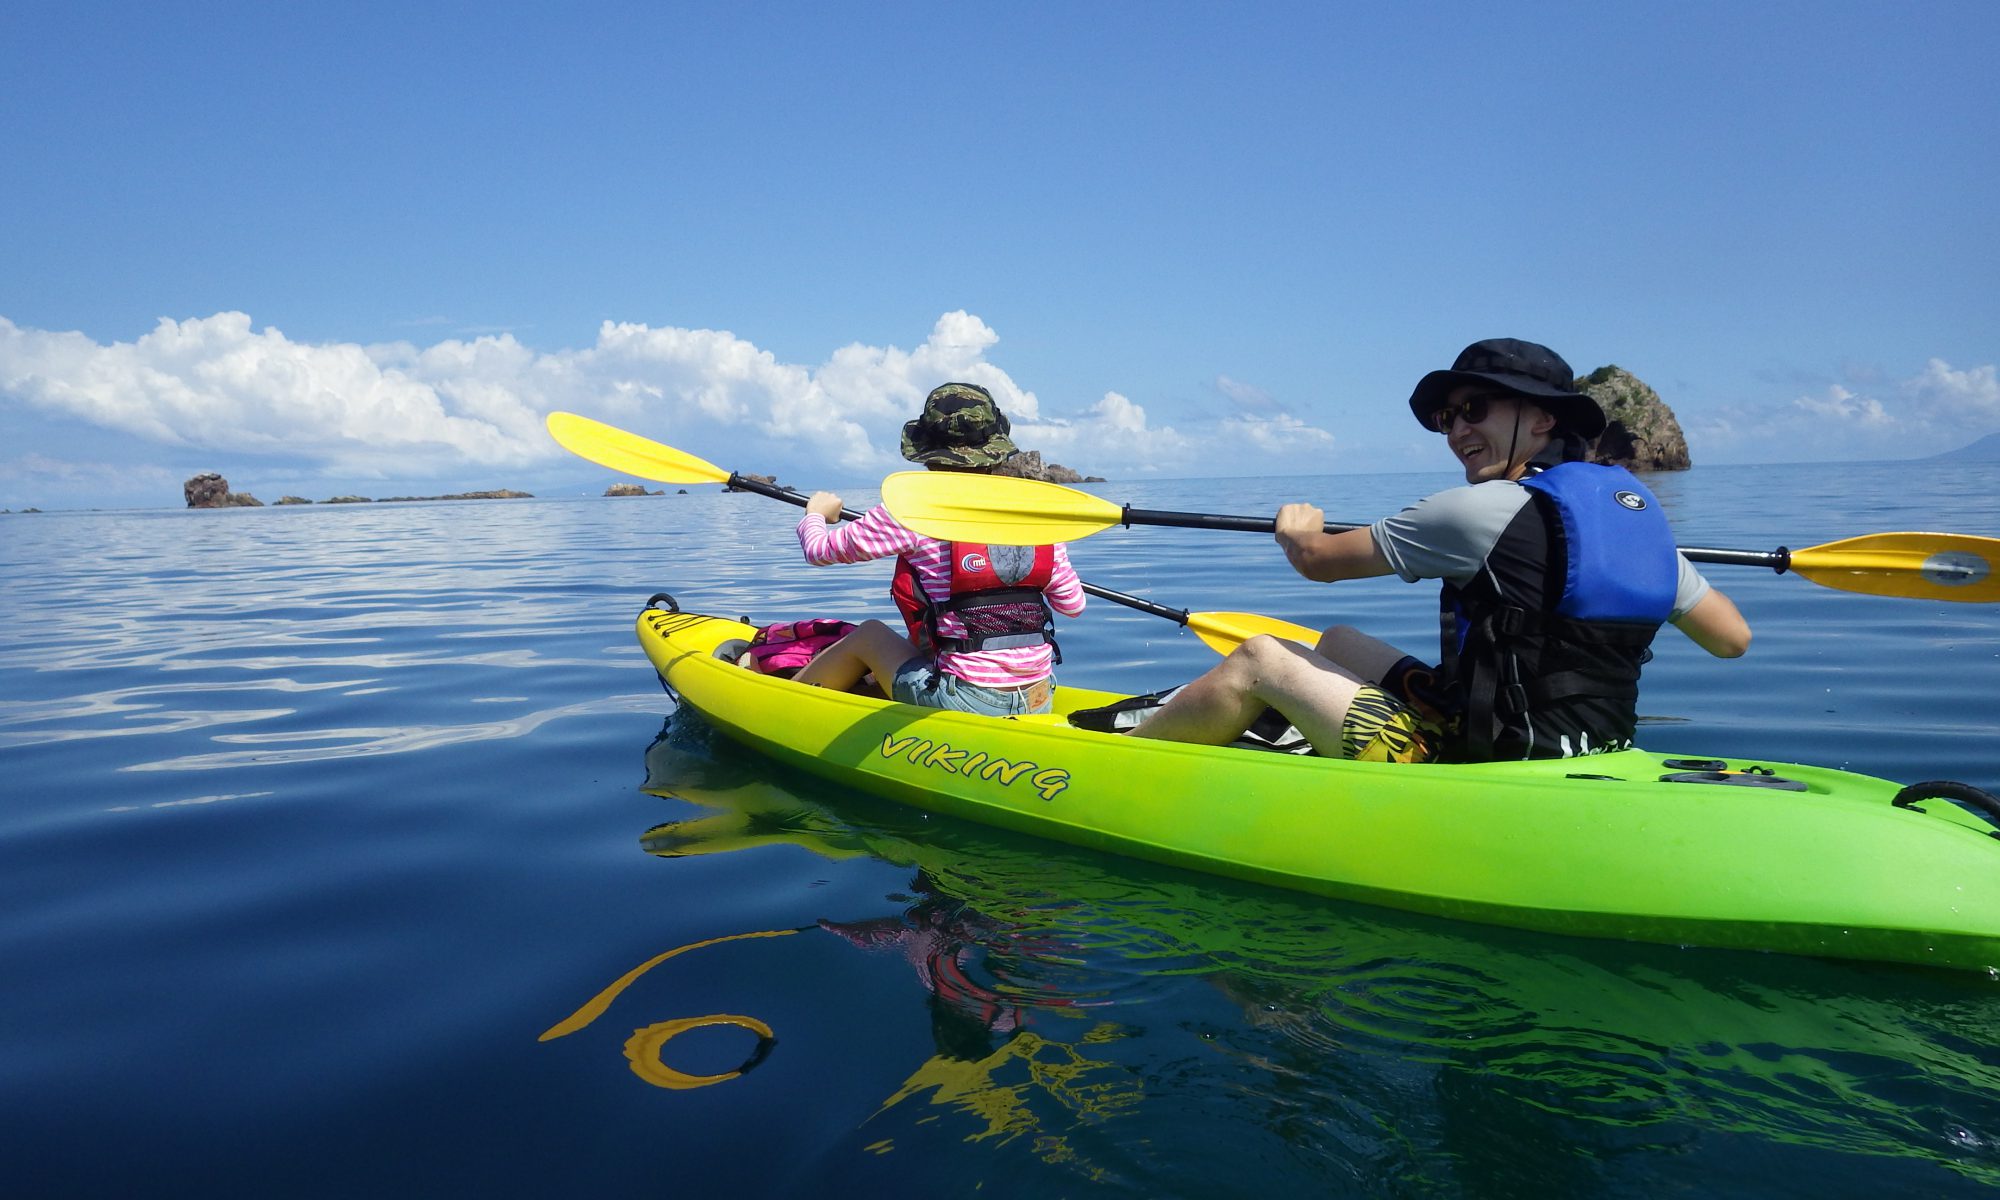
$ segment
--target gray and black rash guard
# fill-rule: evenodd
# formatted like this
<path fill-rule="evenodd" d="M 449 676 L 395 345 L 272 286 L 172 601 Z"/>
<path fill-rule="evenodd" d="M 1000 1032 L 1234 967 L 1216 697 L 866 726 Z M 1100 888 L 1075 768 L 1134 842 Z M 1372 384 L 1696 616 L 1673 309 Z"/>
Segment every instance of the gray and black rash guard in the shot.
<path fill-rule="evenodd" d="M 1465 759 L 1569 757 L 1628 747 L 1636 724 L 1637 679 L 1656 624 L 1591 625 L 1559 618 L 1565 584 L 1565 531 L 1551 504 L 1537 504 L 1537 492 L 1512 481 L 1492 481 L 1440 492 L 1370 526 L 1374 542 L 1395 573 L 1409 582 L 1434 578 L 1444 583 L 1443 675 L 1464 703 L 1463 718 L 1447 745 L 1447 756 Z M 1666 619 L 1678 619 L 1708 594 L 1709 584 L 1685 557 L 1676 553 L 1672 571 L 1673 601 Z M 1656 540 L 1654 553 L 1664 552 L 1672 542 Z"/>
<path fill-rule="evenodd" d="M 1468 587 L 1485 566 L 1505 531 L 1532 499 L 1529 490 L 1512 481 L 1497 480 L 1453 488 L 1425 498 L 1369 527 L 1375 544 L 1396 575 L 1409 582 L 1434 579 Z M 1710 585 L 1685 556 L 1679 556 L 1679 578 L 1670 621 L 1678 619 L 1709 593 Z"/>

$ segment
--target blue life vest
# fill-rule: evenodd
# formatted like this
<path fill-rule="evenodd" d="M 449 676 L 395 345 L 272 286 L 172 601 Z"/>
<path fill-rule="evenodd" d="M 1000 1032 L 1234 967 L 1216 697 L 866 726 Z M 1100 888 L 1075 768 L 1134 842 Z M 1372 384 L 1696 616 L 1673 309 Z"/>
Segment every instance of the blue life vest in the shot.
<path fill-rule="evenodd" d="M 1443 677 L 1459 702 L 1462 719 L 1447 745 L 1447 755 L 1466 760 L 1570 756 L 1629 746 L 1635 726 L 1639 668 L 1650 656 L 1649 644 L 1672 610 L 1679 579 L 1679 559 L 1670 528 L 1655 496 L 1623 467 L 1566 461 L 1520 480 L 1534 499 L 1512 522 L 1477 577 L 1462 587 L 1446 584 L 1442 598 Z"/>
<path fill-rule="evenodd" d="M 1561 523 L 1566 551 L 1562 596 L 1556 610 L 1562 616 L 1585 621 L 1661 624 L 1669 617 L 1676 594 L 1679 570 L 1673 535 L 1658 500 L 1624 467 L 1568 461 L 1521 480 L 1521 485 L 1548 497 Z"/>

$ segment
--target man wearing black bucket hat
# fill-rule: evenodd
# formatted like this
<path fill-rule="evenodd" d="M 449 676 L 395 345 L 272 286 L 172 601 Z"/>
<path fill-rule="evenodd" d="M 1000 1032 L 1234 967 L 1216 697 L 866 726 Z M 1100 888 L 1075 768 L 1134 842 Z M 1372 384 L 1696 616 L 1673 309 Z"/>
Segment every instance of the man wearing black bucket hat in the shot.
<path fill-rule="evenodd" d="M 1747 649 L 1751 632 L 1731 600 L 1711 586 L 1677 550 L 1657 500 L 1629 471 L 1586 462 L 1588 443 L 1604 431 L 1605 417 L 1594 399 L 1576 391 L 1570 366 L 1548 347 L 1515 339 L 1490 339 L 1467 346 L 1450 368 L 1425 374 L 1408 400 L 1419 423 L 1444 436 L 1468 481 L 1362 529 L 1327 535 L 1322 510 L 1308 503 L 1280 509 L 1275 536 L 1294 568 L 1309 579 L 1331 581 L 1387 575 L 1441 581 L 1442 661 L 1434 667 L 1347 626 L 1328 628 L 1313 652 L 1272 637 L 1247 640 L 1220 665 L 1176 693 L 1135 735 L 1216 744 L 1231 742 L 1269 707 L 1286 717 L 1323 755 L 1382 761 L 1483 760 L 1566 757 L 1627 748 L 1634 732 L 1639 669 L 1661 624 L 1670 623 L 1716 657 L 1737 657 Z"/>
<path fill-rule="evenodd" d="M 823 492 L 811 496 L 797 531 L 806 560 L 815 566 L 897 557 L 892 596 L 904 618 L 908 636 L 872 619 L 824 650 L 793 678 L 799 682 L 846 690 L 871 673 L 890 698 L 912 704 L 1000 716 L 1049 711 L 1053 698 L 1052 666 L 1058 662 L 1051 612 L 1077 616 L 1086 599 L 1064 546 L 1012 547 L 941 541 L 910 531 L 880 505 L 846 526 L 836 526 L 842 505 L 839 495 Z M 922 413 L 903 427 L 903 457 L 934 470 L 989 472 L 1016 453 L 1009 422 L 985 387 L 947 382 L 928 394 Z"/>

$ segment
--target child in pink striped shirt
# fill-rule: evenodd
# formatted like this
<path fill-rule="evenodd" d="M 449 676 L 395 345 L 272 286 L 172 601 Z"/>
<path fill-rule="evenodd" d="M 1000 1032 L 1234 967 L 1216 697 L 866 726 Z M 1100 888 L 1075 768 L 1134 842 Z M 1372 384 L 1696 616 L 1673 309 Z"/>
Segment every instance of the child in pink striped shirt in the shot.
<path fill-rule="evenodd" d="M 893 556 L 899 559 L 893 593 L 908 630 L 907 638 L 880 621 L 869 621 L 821 653 L 794 678 L 800 682 L 844 690 L 871 672 L 891 698 L 906 703 L 1000 716 L 1049 711 L 1052 698 L 1052 665 L 1059 661 L 1050 613 L 1077 616 L 1084 608 L 1084 593 L 1064 547 L 1011 547 L 941 541 L 910 531 L 879 505 L 848 526 L 835 525 L 842 506 L 837 494 L 814 493 L 797 530 L 802 550 L 809 564 L 852 563 Z M 922 416 L 904 426 L 903 456 L 933 469 L 988 471 L 1016 452 L 1007 419 L 983 387 L 950 382 L 930 392 Z"/>

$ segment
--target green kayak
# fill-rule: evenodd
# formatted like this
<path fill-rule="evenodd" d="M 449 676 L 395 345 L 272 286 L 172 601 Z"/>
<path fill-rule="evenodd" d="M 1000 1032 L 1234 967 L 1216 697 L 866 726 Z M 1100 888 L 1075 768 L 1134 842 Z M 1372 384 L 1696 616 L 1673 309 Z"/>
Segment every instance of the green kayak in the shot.
<path fill-rule="evenodd" d="M 680 611 L 670 597 L 656 596 L 637 621 L 638 638 L 668 689 L 730 739 L 834 782 L 923 809 L 1072 844 L 1287 889 L 1478 922 L 1570 934 L 2000 971 L 2000 803 L 1963 784 L 1912 785 L 1811 766 L 1633 750 L 1578 759 L 1475 764 L 1385 765 L 1136 739 L 1071 727 L 1066 714 L 1119 701 L 1119 695 L 1062 686 L 1052 715 L 999 719 L 928 709 L 795 684 L 735 666 L 735 653 L 755 629 L 736 620 Z"/>

